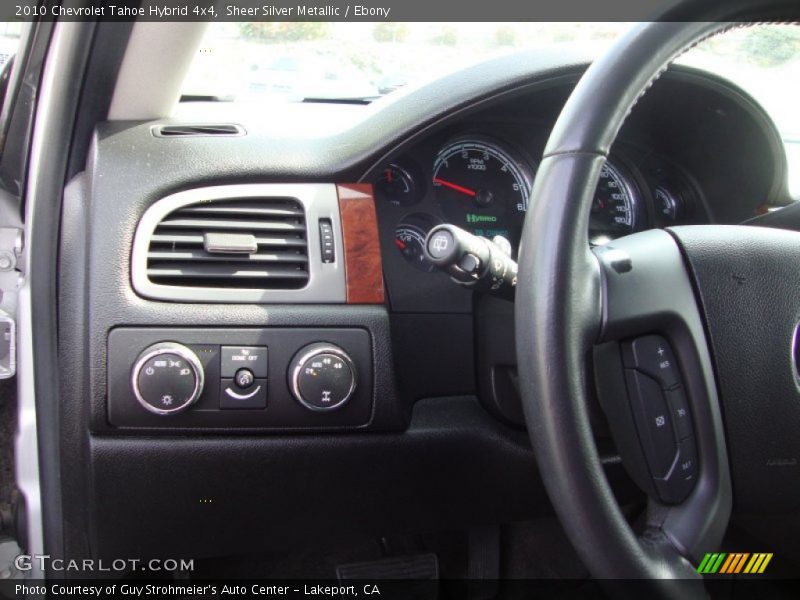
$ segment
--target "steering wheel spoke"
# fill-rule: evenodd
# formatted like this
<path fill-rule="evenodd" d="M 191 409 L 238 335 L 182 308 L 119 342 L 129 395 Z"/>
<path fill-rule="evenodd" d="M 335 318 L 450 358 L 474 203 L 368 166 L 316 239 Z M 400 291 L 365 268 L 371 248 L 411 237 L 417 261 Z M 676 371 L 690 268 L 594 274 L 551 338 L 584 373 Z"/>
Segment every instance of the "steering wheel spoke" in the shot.
<path fill-rule="evenodd" d="M 596 388 L 624 462 L 633 479 L 652 498 L 648 522 L 664 534 L 681 554 L 696 562 L 720 540 L 731 510 L 731 486 L 719 402 L 703 322 L 690 276 L 678 244 L 669 232 L 654 230 L 631 235 L 594 250 L 601 272 L 602 316 L 599 343 L 594 352 Z"/>
<path fill-rule="evenodd" d="M 542 201 L 533 203 L 527 215 L 520 254 L 520 282 L 516 294 L 517 352 L 520 365 L 520 382 L 527 425 L 544 481 L 556 510 L 591 572 L 604 578 L 697 578 L 691 563 L 701 553 L 716 549 L 730 514 L 730 485 L 718 407 L 702 325 L 681 256 L 669 233 L 639 234 L 618 240 L 597 254 L 587 245 L 588 208 L 604 157 L 601 153 L 561 153 L 542 160 L 533 194 L 541 194 Z M 675 504 L 652 502 L 648 529 L 643 537 L 636 537 L 617 505 L 598 456 L 587 408 L 588 389 L 587 360 L 597 348 L 617 347 L 618 377 L 625 377 L 618 340 L 653 332 L 665 333 L 681 357 L 680 364 L 687 374 L 686 388 L 692 400 L 700 460 L 698 479 L 689 497 Z M 645 294 L 637 297 L 637 302 L 623 303 L 627 290 L 660 282 L 670 267 L 680 274 L 691 327 L 666 296 L 649 301 Z M 655 584 L 666 596 L 673 595 L 663 582 Z M 624 380 L 617 398 L 628 399 Z M 647 475 L 651 492 L 657 498 L 656 483 Z"/>

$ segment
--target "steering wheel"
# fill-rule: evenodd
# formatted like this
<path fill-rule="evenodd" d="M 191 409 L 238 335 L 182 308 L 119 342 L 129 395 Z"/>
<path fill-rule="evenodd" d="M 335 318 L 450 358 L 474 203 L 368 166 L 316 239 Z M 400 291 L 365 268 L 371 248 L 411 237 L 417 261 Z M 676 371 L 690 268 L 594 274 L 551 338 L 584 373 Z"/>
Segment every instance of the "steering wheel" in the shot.
<path fill-rule="evenodd" d="M 796 19 L 798 7 L 795 1 L 739 0 L 715 5 L 681 2 L 657 22 L 635 26 L 587 70 L 565 105 L 552 132 L 535 179 L 521 241 L 515 309 L 519 378 L 527 427 L 545 487 L 566 532 L 594 578 L 646 578 L 658 597 L 687 597 L 687 587 L 676 588 L 669 579 L 693 580 L 692 592 L 705 594 L 697 567 L 705 553 L 717 552 L 735 503 L 748 512 L 791 510 L 800 506 L 800 393 L 796 341 L 800 319 L 800 233 L 758 227 L 734 226 L 686 226 L 635 233 L 593 250 L 587 243 L 590 208 L 601 168 L 625 119 L 638 100 L 675 58 L 698 42 L 743 21 Z M 649 496 L 645 531 L 635 534 L 617 505 L 596 448 L 587 409 L 591 389 L 596 389 L 627 471 Z M 650 422 L 652 402 L 661 403 L 672 430 L 670 464 L 659 473 L 650 458 L 658 450 Z M 646 363 L 660 349 L 670 355 L 672 382 L 661 382 Z M 679 437 L 678 412 L 665 390 L 670 386 L 682 391 L 688 426 Z M 681 480 L 667 485 L 672 474 Z"/>

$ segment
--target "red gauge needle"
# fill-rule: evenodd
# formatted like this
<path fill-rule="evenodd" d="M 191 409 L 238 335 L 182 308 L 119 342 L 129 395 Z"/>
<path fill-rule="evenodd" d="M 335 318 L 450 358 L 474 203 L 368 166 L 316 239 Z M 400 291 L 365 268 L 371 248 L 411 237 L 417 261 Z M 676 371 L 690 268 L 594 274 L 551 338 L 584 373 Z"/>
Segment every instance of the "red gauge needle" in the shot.
<path fill-rule="evenodd" d="M 444 186 L 452 189 L 459 192 L 473 197 L 477 195 L 475 191 L 468 188 L 463 187 L 448 181 L 438 178 L 433 178 L 433 182 Z"/>
<path fill-rule="evenodd" d="M 395 239 L 395 244 L 402 250 L 404 250 L 406 248 L 406 244 L 400 240 L 399 239 Z"/>

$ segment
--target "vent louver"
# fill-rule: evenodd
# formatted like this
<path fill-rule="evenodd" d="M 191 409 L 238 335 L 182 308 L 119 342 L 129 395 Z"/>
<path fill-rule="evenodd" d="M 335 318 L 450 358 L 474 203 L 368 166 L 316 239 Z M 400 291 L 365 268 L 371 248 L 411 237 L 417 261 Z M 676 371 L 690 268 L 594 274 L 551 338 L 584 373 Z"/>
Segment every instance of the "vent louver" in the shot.
<path fill-rule="evenodd" d="M 302 204 L 291 198 L 238 198 L 191 204 L 170 212 L 158 223 L 149 241 L 146 266 L 147 277 L 154 284 L 187 287 L 275 290 L 295 290 L 303 288 L 309 281 L 308 244 L 305 214 Z"/>
<path fill-rule="evenodd" d="M 244 131 L 240 126 L 233 124 L 189 124 L 185 125 L 164 125 L 156 126 L 151 130 L 156 137 L 180 137 L 203 136 L 239 136 L 244 135 Z"/>

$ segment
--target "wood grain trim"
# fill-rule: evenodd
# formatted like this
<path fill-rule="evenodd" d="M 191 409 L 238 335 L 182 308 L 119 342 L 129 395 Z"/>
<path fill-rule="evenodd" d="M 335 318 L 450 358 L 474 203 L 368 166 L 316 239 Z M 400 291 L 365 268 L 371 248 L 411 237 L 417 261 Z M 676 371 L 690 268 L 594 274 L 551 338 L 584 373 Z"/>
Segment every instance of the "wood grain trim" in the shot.
<path fill-rule="evenodd" d="M 371 184 L 336 184 L 343 238 L 347 304 L 380 304 L 384 302 L 383 274 L 377 220 Z"/>

